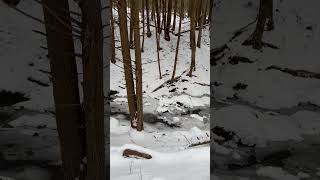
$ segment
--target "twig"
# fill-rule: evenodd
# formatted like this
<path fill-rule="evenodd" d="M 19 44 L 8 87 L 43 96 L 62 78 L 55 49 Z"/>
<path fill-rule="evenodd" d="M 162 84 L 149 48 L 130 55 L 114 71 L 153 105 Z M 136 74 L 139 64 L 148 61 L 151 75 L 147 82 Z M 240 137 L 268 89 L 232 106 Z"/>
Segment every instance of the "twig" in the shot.
<path fill-rule="evenodd" d="M 208 141 L 206 141 L 194 144 L 191 144 L 187 147 L 193 147 L 207 144 L 210 144 L 210 140 Z"/>

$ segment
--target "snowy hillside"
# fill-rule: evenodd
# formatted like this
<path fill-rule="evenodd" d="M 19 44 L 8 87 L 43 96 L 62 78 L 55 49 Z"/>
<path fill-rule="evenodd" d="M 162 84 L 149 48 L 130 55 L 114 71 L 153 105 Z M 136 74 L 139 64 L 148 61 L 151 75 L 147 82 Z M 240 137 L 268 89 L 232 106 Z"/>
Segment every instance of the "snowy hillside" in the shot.
<path fill-rule="evenodd" d="M 117 180 L 132 179 L 162 180 L 167 179 L 174 180 L 178 180 L 182 179 L 191 180 L 197 179 L 206 180 L 210 179 L 210 148 L 208 144 L 192 147 L 193 145 L 210 141 L 209 129 L 210 127 L 210 116 L 209 112 L 210 100 L 210 80 L 209 53 L 210 49 L 209 28 L 203 29 L 203 36 L 202 47 L 196 49 L 196 70 L 191 78 L 186 74 L 190 67 L 191 54 L 189 33 L 183 33 L 181 37 L 178 59 L 176 76 L 181 76 L 176 83 L 166 85 L 158 89 L 158 87 L 171 78 L 176 48 L 177 36 L 171 35 L 171 40 L 166 42 L 163 38 L 163 34 L 160 34 L 160 58 L 162 75 L 162 79 L 159 78 L 157 59 L 155 27 L 151 28 L 152 36 L 149 38 L 145 37 L 144 52 L 142 53 L 143 75 L 144 116 L 145 128 L 143 132 L 137 132 L 131 129 L 128 119 L 128 109 L 123 68 L 121 49 L 118 49 L 116 53 L 117 60 L 116 64 L 111 64 L 110 71 L 110 88 L 113 93 L 111 105 L 110 144 L 111 150 L 110 154 L 111 160 L 111 179 Z M 152 157 L 151 160 L 123 158 L 122 153 L 127 148 L 138 150 L 149 153 Z M 187 18 L 182 21 L 182 31 L 190 29 L 190 20 Z M 120 39 L 118 27 L 116 25 L 116 40 Z M 131 50 L 131 58 L 134 58 L 134 50 Z M 118 41 L 115 46 L 121 46 Z M 115 20 L 118 16 L 115 12 Z"/>
<path fill-rule="evenodd" d="M 221 179 L 238 179 L 246 177 L 250 179 L 309 179 L 318 179 L 317 174 L 320 164 L 318 159 L 310 159 L 319 148 L 320 134 L 320 65 L 318 48 L 320 44 L 320 24 L 318 20 L 319 14 L 318 8 L 319 2 L 315 0 L 307 1 L 291 0 L 293 1 L 274 0 L 274 16 L 275 29 L 269 32 L 264 32 L 263 42 L 270 44 L 257 51 L 250 46 L 241 45 L 253 32 L 255 28 L 255 19 L 258 13 L 259 1 L 240 0 L 242 1 L 230 0 L 226 1 L 216 1 L 215 5 L 211 44 L 211 65 L 213 90 L 212 94 L 213 100 L 211 106 L 214 110 L 212 125 L 214 136 L 213 174 Z M 241 154 L 236 158 L 224 158 L 225 154 L 233 153 Z M 307 173 L 307 177 L 299 176 L 303 173 Z"/>

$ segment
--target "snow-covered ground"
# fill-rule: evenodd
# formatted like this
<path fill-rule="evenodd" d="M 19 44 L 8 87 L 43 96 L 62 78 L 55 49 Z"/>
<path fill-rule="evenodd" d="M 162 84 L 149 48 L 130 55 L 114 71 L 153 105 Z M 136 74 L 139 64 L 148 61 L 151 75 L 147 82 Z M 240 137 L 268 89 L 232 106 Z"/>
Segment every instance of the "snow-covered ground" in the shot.
<path fill-rule="evenodd" d="M 290 179 L 319 179 L 318 169 L 320 166 L 319 159 L 314 151 L 319 150 L 320 128 L 320 80 L 319 75 L 320 65 L 318 48 L 320 44 L 319 13 L 317 7 L 320 1 L 312 0 L 307 2 L 296 0 L 288 1 L 274 0 L 274 15 L 275 29 L 264 34 L 263 41 L 273 45 L 278 48 L 263 47 L 261 51 L 255 50 L 250 46 L 242 46 L 243 41 L 248 38 L 255 28 L 255 22 L 247 27 L 249 23 L 253 22 L 258 13 L 259 1 L 242 0 L 238 1 L 229 0 L 227 1 L 215 1 L 215 5 L 211 44 L 212 62 L 211 66 L 213 87 L 212 95 L 213 99 L 211 106 L 214 110 L 212 124 L 214 134 L 213 159 L 214 168 L 213 173 L 217 179 L 279 179 L 283 180 Z M 233 152 L 241 155 L 231 158 L 227 156 Z M 224 46 L 222 51 L 216 54 L 213 52 Z M 236 34 L 235 38 L 231 39 Z"/>
<path fill-rule="evenodd" d="M 119 60 L 115 65 L 111 63 L 110 72 L 111 76 L 110 83 L 110 89 L 115 91 L 111 105 L 110 137 L 111 179 L 120 180 L 125 179 L 170 180 L 193 179 L 210 180 L 210 149 L 209 144 L 192 147 L 189 145 L 210 141 L 210 134 L 209 130 L 210 126 L 209 118 L 210 92 L 210 75 L 209 56 L 210 46 L 209 31 L 208 27 L 203 30 L 202 47 L 196 49 L 196 70 L 191 78 L 186 75 L 190 67 L 191 55 L 189 40 L 189 33 L 183 33 L 181 37 L 176 75 L 181 77 L 177 82 L 171 85 L 167 85 L 158 90 L 153 92 L 156 88 L 171 78 L 173 67 L 176 48 L 177 37 L 171 34 L 169 43 L 163 39 L 163 33 L 161 34 L 160 43 L 160 56 L 162 79 L 159 78 L 157 59 L 155 28 L 151 27 L 152 37 L 145 38 L 144 51 L 142 54 L 143 72 L 144 110 L 145 130 L 141 133 L 136 132 L 130 128 L 130 124 L 127 117 L 128 112 L 124 76 L 122 68 L 124 64 Z M 153 158 L 148 160 L 125 158 L 121 155 L 126 147 L 150 154 Z M 188 18 L 183 21 L 182 30 L 189 30 L 189 25 Z M 122 59 L 122 55 L 120 49 L 116 52 L 117 59 Z M 120 39 L 118 28 L 116 25 L 116 39 Z M 134 59 L 134 52 L 132 49 L 131 54 L 132 59 Z M 121 44 L 117 43 L 116 46 Z"/>

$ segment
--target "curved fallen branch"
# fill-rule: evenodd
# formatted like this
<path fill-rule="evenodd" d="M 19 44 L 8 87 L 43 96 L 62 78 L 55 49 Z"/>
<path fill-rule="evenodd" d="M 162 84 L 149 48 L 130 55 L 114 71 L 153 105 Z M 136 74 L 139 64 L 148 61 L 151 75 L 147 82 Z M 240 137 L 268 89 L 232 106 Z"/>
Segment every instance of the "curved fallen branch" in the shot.
<path fill-rule="evenodd" d="M 144 153 L 134 150 L 129 149 L 125 149 L 123 152 L 123 156 L 128 157 L 138 158 L 151 159 L 152 157 L 151 155 Z"/>

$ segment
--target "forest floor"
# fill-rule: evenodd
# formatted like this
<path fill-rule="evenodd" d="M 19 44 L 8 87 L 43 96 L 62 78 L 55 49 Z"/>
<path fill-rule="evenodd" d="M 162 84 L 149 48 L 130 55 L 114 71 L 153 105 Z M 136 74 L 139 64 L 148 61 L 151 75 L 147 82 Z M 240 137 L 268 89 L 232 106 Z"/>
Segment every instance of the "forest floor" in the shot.
<path fill-rule="evenodd" d="M 209 179 L 210 151 L 209 144 L 193 147 L 188 147 L 192 144 L 209 140 L 209 118 L 210 91 L 209 40 L 208 26 L 203 32 L 202 49 L 197 48 L 196 70 L 192 78 L 188 77 L 184 71 L 189 69 L 190 63 L 189 33 L 184 33 L 181 40 L 179 56 L 176 75 L 181 77 L 175 84 L 164 87 L 154 92 L 153 90 L 171 77 L 177 37 L 171 34 L 171 42 L 163 41 L 163 32 L 161 36 L 161 49 L 160 53 L 162 76 L 159 80 L 157 63 L 155 35 L 153 31 L 152 38 L 146 38 L 143 56 L 144 111 L 145 131 L 141 134 L 130 130 L 127 115 L 126 95 L 121 62 L 117 60 L 117 65 L 110 64 L 110 73 L 110 82 L 106 80 L 105 84 L 109 83 L 113 92 L 111 106 L 111 119 L 106 118 L 105 128 L 110 128 L 111 152 L 105 152 L 111 154 L 111 173 L 112 179 L 182 179 Z M 32 31 L 33 30 L 45 31 L 43 26 L 9 8 L 0 1 L 0 60 L 0 85 L 0 178 L 4 179 L 27 180 L 58 180 L 62 179 L 60 166 L 59 145 L 54 114 L 54 106 L 52 92 L 52 85 L 48 75 L 49 69 L 49 63 L 46 50 L 39 46 L 46 46 L 45 37 Z M 148 160 L 122 158 L 121 153 L 124 147 L 136 148 L 151 154 L 154 159 Z M 34 1 L 22 1 L 17 7 L 37 17 L 42 17 L 41 7 Z M 117 57 L 121 60 L 121 51 L 117 51 Z M 183 30 L 187 27 L 188 21 L 184 21 Z M 106 150 L 110 149 L 106 136 Z M 80 10 L 71 5 L 75 12 Z M 110 121 L 110 127 L 106 125 Z M 81 80 L 81 71 L 79 75 Z"/>
<path fill-rule="evenodd" d="M 294 0 L 289 2 L 283 1 L 274 1 L 274 13 L 275 29 L 269 32 L 265 32 L 263 41 L 270 46 L 264 46 L 261 51 L 255 50 L 250 46 L 241 45 L 250 35 L 254 31 L 255 23 L 251 23 L 256 16 L 259 5 L 259 1 L 216 1 L 215 13 L 212 32 L 211 51 L 211 69 L 213 73 L 212 107 L 214 116 L 212 129 L 213 135 L 212 173 L 215 179 L 228 180 L 246 179 L 251 180 L 265 179 L 282 180 L 309 179 L 319 179 L 320 159 L 317 155 L 320 145 L 320 81 L 319 74 L 320 64 L 318 59 L 320 55 L 317 49 L 320 44 L 319 24 L 317 20 L 320 12 L 313 7 L 319 5 L 319 1 L 310 1 L 307 5 L 300 1 Z"/>
<path fill-rule="evenodd" d="M 199 179 L 206 180 L 210 179 L 210 144 L 189 147 L 195 144 L 205 142 L 210 142 L 210 134 L 209 130 L 210 126 L 210 66 L 209 57 L 210 47 L 209 30 L 208 26 L 203 30 L 202 47 L 196 49 L 196 70 L 191 78 L 186 75 L 190 67 L 191 56 L 191 52 L 189 40 L 189 32 L 183 33 L 181 37 L 176 75 L 179 79 L 175 82 L 171 84 L 166 84 L 158 90 L 154 91 L 158 87 L 171 78 L 173 68 L 176 49 L 177 36 L 171 34 L 171 41 L 166 41 L 163 39 L 164 33 L 160 33 L 160 58 L 162 78 L 160 80 L 158 67 L 156 45 L 155 28 L 151 28 L 152 36 L 149 38 L 145 37 L 144 52 L 142 53 L 143 73 L 144 119 L 145 125 L 142 134 L 131 129 L 129 120 L 123 69 L 123 63 L 118 59 L 122 59 L 121 51 L 117 49 L 117 64 L 111 64 L 110 76 L 110 88 L 113 92 L 111 106 L 110 138 L 111 178 L 116 180 L 129 179 L 163 180 L 168 179 L 172 180 L 185 179 Z M 140 151 L 149 153 L 154 157 L 150 160 L 123 158 L 122 153 L 125 148 L 136 149 Z M 182 23 L 182 31 L 189 30 L 189 20 L 185 19 Z M 119 39 L 118 30 L 116 30 L 116 39 Z M 134 60 L 134 50 L 131 55 Z"/>

